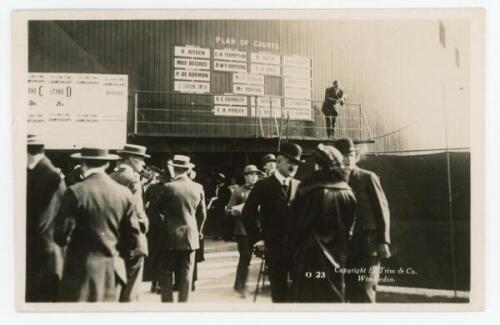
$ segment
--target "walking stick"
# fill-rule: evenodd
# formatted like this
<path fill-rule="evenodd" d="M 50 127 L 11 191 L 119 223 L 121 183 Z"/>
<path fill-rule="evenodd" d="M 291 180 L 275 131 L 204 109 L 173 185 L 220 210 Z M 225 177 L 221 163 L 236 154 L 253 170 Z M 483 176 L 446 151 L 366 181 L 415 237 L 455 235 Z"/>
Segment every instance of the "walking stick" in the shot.
<path fill-rule="evenodd" d="M 253 301 L 255 303 L 257 299 L 257 296 L 259 292 L 259 285 L 262 277 L 263 281 L 263 283 L 262 287 L 264 286 L 265 278 L 264 272 L 265 268 L 265 258 L 262 258 L 261 265 L 260 263 L 260 268 L 255 291 Z"/>

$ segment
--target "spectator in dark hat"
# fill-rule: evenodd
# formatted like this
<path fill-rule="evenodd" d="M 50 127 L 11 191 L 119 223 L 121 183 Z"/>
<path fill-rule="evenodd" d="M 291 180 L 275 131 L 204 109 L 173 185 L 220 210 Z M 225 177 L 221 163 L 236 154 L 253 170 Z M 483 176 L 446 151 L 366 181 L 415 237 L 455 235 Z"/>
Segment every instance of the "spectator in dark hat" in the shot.
<path fill-rule="evenodd" d="M 273 154 L 267 154 L 263 156 L 262 160 L 262 164 L 264 172 L 267 176 L 272 175 L 276 169 L 276 165 L 277 161 L 275 155 Z"/>
<path fill-rule="evenodd" d="M 64 196 L 56 221 L 55 239 L 59 245 L 66 248 L 66 257 L 61 287 L 61 300 L 67 302 L 89 302 L 116 301 L 116 283 L 123 283 L 125 276 L 125 270 L 121 271 L 116 267 L 117 255 L 128 258 L 138 245 L 140 230 L 132 195 L 128 189 L 112 180 L 105 172 L 109 165 L 109 161 L 116 160 L 120 157 L 108 153 L 107 149 L 89 148 L 83 148 L 80 152 L 70 156 L 80 161 L 84 175 L 84 180 L 69 187 Z"/>
<path fill-rule="evenodd" d="M 231 191 L 228 186 L 225 175 L 219 172 L 216 176 L 216 183 L 215 198 L 212 202 L 211 207 L 213 210 L 213 216 L 215 217 L 216 233 L 216 239 L 221 238 L 229 242 L 232 238 L 233 229 L 234 225 L 234 219 L 226 217 L 226 208 L 231 196 Z"/>
<path fill-rule="evenodd" d="M 333 80 L 332 87 L 327 88 L 325 92 L 325 98 L 322 107 L 322 111 L 325 116 L 326 130 L 328 138 L 334 138 L 336 120 L 339 113 L 338 112 L 339 105 L 342 106 L 344 105 L 344 95 L 343 91 L 339 86 L 337 80 Z"/>
<path fill-rule="evenodd" d="M 173 167 L 175 179 L 166 185 L 165 190 L 158 200 L 154 208 L 162 214 L 162 225 L 160 267 L 160 276 L 161 298 L 162 302 L 173 302 L 173 282 L 175 274 L 179 292 L 178 302 L 187 302 L 192 283 L 195 258 L 195 251 L 200 248 L 200 240 L 203 236 L 203 226 L 206 218 L 205 195 L 201 185 L 192 181 L 187 173 L 195 166 L 190 161 L 190 157 L 182 155 L 175 155 L 173 159 L 167 163 Z"/>
<path fill-rule="evenodd" d="M 301 182 L 291 209 L 288 233 L 288 241 L 290 273 L 292 283 L 290 293 L 291 302 L 345 302 L 344 281 L 344 274 L 340 270 L 345 267 L 348 243 L 354 222 L 356 203 L 354 195 L 347 183 L 343 166 L 343 155 L 333 147 L 320 144 L 314 153 L 315 171 Z"/>
<path fill-rule="evenodd" d="M 125 259 L 125 263 L 127 271 L 127 282 L 120 294 L 120 302 L 126 302 L 138 300 L 139 291 L 138 290 L 142 279 L 143 265 L 144 257 L 148 255 L 148 248 L 146 235 L 149 225 L 149 221 L 145 212 L 143 201 L 143 192 L 141 180 L 141 174 L 144 169 L 145 163 L 144 159 L 150 157 L 146 152 L 146 147 L 132 144 L 126 144 L 123 149 L 116 152 L 121 156 L 121 160 L 115 172 L 110 175 L 112 179 L 130 189 L 134 199 L 134 204 L 136 211 L 136 216 L 141 227 L 141 234 L 139 244 L 136 250 L 130 256 Z"/>
<path fill-rule="evenodd" d="M 333 145 L 344 155 L 344 164 L 348 171 L 348 183 L 356 197 L 358 206 L 356 223 L 354 228 L 352 240 L 349 249 L 347 264 L 347 268 L 353 268 L 366 269 L 368 273 L 363 276 L 346 274 L 346 297 L 351 302 L 376 302 L 376 293 L 380 269 L 380 260 L 390 258 L 390 214 L 387 200 L 378 176 L 373 172 L 360 168 L 356 165 L 359 155 L 352 140 L 348 138 L 336 140 Z"/>
<path fill-rule="evenodd" d="M 245 184 L 239 187 L 234 191 L 232 193 L 231 198 L 227 206 L 227 214 L 235 219 L 234 233 L 238 246 L 239 258 L 234 286 L 234 288 L 242 297 L 246 297 L 246 285 L 253 248 L 249 241 L 244 225 L 240 219 L 242 209 L 249 194 L 258 180 L 263 173 L 254 165 L 247 165 L 244 169 L 243 173 L 245 180 Z"/>
<path fill-rule="evenodd" d="M 269 276 L 271 284 L 271 294 L 273 302 L 286 302 L 288 294 L 287 289 L 288 285 L 287 280 L 288 275 L 287 264 L 287 252 L 286 237 L 289 215 L 289 205 L 293 200 L 300 181 L 293 178 L 297 171 L 299 165 L 305 162 L 301 159 L 302 149 L 299 145 L 292 143 L 283 143 L 277 155 L 277 168 L 272 176 L 263 178 L 257 182 L 246 200 L 242 213 L 242 218 L 249 240 L 253 244 L 263 239 L 266 252 L 266 258 L 269 268 Z"/>
<path fill-rule="evenodd" d="M 28 135 L 27 152 L 28 159 L 27 163 L 26 222 L 26 289 L 25 296 L 26 302 L 57 302 L 60 281 L 62 273 L 63 259 L 61 248 L 54 242 L 54 220 L 60 206 L 66 188 L 63 175 L 45 155 L 44 144 L 40 136 Z"/>

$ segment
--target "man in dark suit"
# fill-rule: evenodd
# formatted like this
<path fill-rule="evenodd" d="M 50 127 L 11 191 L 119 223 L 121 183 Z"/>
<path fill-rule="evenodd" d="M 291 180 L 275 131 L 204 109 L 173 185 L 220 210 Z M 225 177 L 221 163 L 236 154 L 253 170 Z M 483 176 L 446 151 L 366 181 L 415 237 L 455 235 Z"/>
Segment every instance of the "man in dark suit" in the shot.
<path fill-rule="evenodd" d="M 359 168 L 356 164 L 359 157 L 352 139 L 346 138 L 335 141 L 334 145 L 344 156 L 344 164 L 350 171 L 348 184 L 352 189 L 357 199 L 357 214 L 353 234 L 348 253 L 347 268 L 366 269 L 365 277 L 361 277 L 357 274 L 346 274 L 346 299 L 351 302 L 376 302 L 376 292 L 380 270 L 380 260 L 390 258 L 390 214 L 387 200 L 378 176 L 373 172 Z"/>
<path fill-rule="evenodd" d="M 26 238 L 26 302 L 57 302 L 59 287 L 63 264 L 62 250 L 54 241 L 54 220 L 60 206 L 62 198 L 66 189 L 64 178 L 60 170 L 56 168 L 44 154 L 44 145 L 39 136 L 29 135 L 27 148 L 28 156 L 27 172 L 26 223 L 27 227 Z"/>
<path fill-rule="evenodd" d="M 187 302 L 193 275 L 195 252 L 200 246 L 200 238 L 202 234 L 203 224 L 206 218 L 205 195 L 201 185 L 192 181 L 187 173 L 194 167 L 188 156 L 180 155 L 175 155 L 173 160 L 167 162 L 172 168 L 176 179 L 165 185 L 165 190 L 158 200 L 154 208 L 159 212 L 162 219 L 160 245 L 161 249 L 159 262 L 161 295 L 162 302 L 173 302 L 173 274 L 175 273 L 179 291 L 178 302 Z"/>
<path fill-rule="evenodd" d="M 271 287 L 271 294 L 273 302 L 287 302 L 287 259 L 286 234 L 288 226 L 289 213 L 288 208 L 295 195 L 299 181 L 293 178 L 297 171 L 299 164 L 304 163 L 301 159 L 302 149 L 299 145 L 291 143 L 283 143 L 277 155 L 277 168 L 273 175 L 264 178 L 257 182 L 248 196 L 243 209 L 241 218 L 245 226 L 251 244 L 263 239 L 266 253 L 266 261 L 269 267 Z"/>
<path fill-rule="evenodd" d="M 328 138 L 334 138 L 336 119 L 338 115 L 337 109 L 339 104 L 343 106 L 344 102 L 344 97 L 343 90 L 339 87 L 337 79 L 332 83 L 332 87 L 327 88 L 325 92 L 325 97 L 322 108 L 322 111 L 325 115 L 326 130 Z"/>
<path fill-rule="evenodd" d="M 108 154 L 108 149 L 84 148 L 80 152 L 70 156 L 81 161 L 84 180 L 68 188 L 63 198 L 62 205 L 56 218 L 55 241 L 62 246 L 67 246 L 65 263 L 61 287 L 61 300 L 67 302 L 91 302 L 116 301 L 116 295 L 115 260 L 119 254 L 123 257 L 127 257 L 137 247 L 140 228 L 136 218 L 132 195 L 128 189 L 112 180 L 105 172 L 111 160 L 117 160 L 118 156 Z"/>
<path fill-rule="evenodd" d="M 139 244 L 130 256 L 125 257 L 125 264 L 127 276 L 127 281 L 120 293 L 119 301 L 124 302 L 137 301 L 139 294 L 138 290 L 142 279 L 144 257 L 148 255 L 148 248 L 146 234 L 149 227 L 149 220 L 146 215 L 143 200 L 142 183 L 141 185 L 140 174 L 143 170 L 145 165 L 144 159 L 150 157 L 146 152 L 146 147 L 132 144 L 126 144 L 123 149 L 118 151 L 121 157 L 121 161 L 116 170 L 110 175 L 113 180 L 126 187 L 131 191 L 134 201 L 134 206 L 139 224 L 141 228 L 141 233 L 139 239 Z"/>

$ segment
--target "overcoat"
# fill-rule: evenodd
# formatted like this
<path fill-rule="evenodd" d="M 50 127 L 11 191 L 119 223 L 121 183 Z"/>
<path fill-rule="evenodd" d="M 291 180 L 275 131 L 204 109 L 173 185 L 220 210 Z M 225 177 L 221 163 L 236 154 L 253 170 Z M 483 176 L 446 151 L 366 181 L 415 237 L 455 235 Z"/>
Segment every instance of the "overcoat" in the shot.
<path fill-rule="evenodd" d="M 345 285 L 341 269 L 345 265 L 349 243 L 355 218 L 356 200 L 353 193 L 346 182 L 328 172 L 322 171 L 316 171 L 302 182 L 292 206 L 289 224 L 288 239 L 290 273 L 292 281 L 290 293 L 292 302 L 337 302 L 344 301 L 344 289 Z"/>
<path fill-rule="evenodd" d="M 102 171 L 88 176 L 81 182 L 69 187 L 64 196 L 56 221 L 55 238 L 57 243 L 62 246 L 67 246 L 65 263 L 61 287 L 61 300 L 68 302 L 116 301 L 114 258 L 119 254 L 123 256 L 129 256 L 131 251 L 137 247 L 140 230 L 135 213 L 132 195 L 127 188 L 117 183 Z"/>

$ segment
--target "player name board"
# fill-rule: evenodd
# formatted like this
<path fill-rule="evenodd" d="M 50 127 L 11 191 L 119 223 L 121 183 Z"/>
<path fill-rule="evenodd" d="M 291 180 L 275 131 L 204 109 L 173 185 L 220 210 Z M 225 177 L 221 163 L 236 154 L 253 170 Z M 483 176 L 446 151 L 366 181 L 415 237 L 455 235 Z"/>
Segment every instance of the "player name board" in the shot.
<path fill-rule="evenodd" d="M 276 65 L 280 65 L 281 63 L 281 57 L 278 55 L 263 53 L 251 53 L 251 62 L 254 63 L 259 63 Z"/>
<path fill-rule="evenodd" d="M 252 95 L 264 95 L 264 87 L 262 86 L 256 85 L 252 85 L 234 84 L 233 87 L 233 93 L 237 94 Z"/>
<path fill-rule="evenodd" d="M 180 81 L 174 81 L 174 90 L 179 92 L 192 93 L 209 93 L 210 91 L 210 83 L 206 82 L 202 82 Z"/>
<path fill-rule="evenodd" d="M 269 108 L 269 107 L 276 108 L 281 108 L 281 99 L 276 97 L 270 97 L 264 96 L 262 97 L 252 97 L 250 98 L 252 107 L 253 106 L 255 106 L 255 102 L 256 103 L 258 107 L 262 107 Z"/>
<path fill-rule="evenodd" d="M 210 80 L 210 72 L 208 71 L 194 70 L 183 70 L 175 69 L 174 74 L 174 78 L 177 80 L 185 80 L 200 81 L 204 81 L 209 82 Z"/>
<path fill-rule="evenodd" d="M 247 63 L 238 62 L 226 61 L 214 61 L 214 70 L 217 71 L 238 72 L 247 72 Z"/>
<path fill-rule="evenodd" d="M 185 46 L 175 46 L 175 56 L 178 57 L 187 57 L 194 58 L 209 59 L 210 57 L 210 49 L 208 48 L 204 48 Z"/>
<path fill-rule="evenodd" d="M 215 49 L 214 52 L 214 59 L 217 60 L 223 60 L 236 61 L 247 62 L 247 52 L 231 49 Z"/>
<path fill-rule="evenodd" d="M 284 56 L 283 59 L 283 65 L 285 66 L 289 66 L 301 68 L 310 69 L 311 63 L 311 59 L 309 58 L 297 56 Z"/>
<path fill-rule="evenodd" d="M 274 76 L 281 76 L 281 67 L 277 65 L 254 64 L 253 64 L 251 64 L 251 73 L 254 74 L 258 74 Z"/>
<path fill-rule="evenodd" d="M 235 106 L 239 105 L 242 106 L 246 106 L 247 104 L 247 97 L 243 96 L 222 95 L 217 95 L 215 96 L 214 97 L 214 104 L 217 105 L 224 105 Z"/>
<path fill-rule="evenodd" d="M 233 76 L 233 83 L 250 84 L 264 85 L 264 76 L 262 75 L 253 74 L 241 73 L 234 73 Z"/>
<path fill-rule="evenodd" d="M 128 75 L 92 74 L 48 73 L 33 73 L 28 75 L 28 100 L 27 104 L 28 132 L 32 134 L 41 135 L 47 149 L 76 149 L 86 146 L 94 146 L 115 149 L 122 148 L 126 141 L 128 97 Z"/>
<path fill-rule="evenodd" d="M 216 105 L 218 106 L 214 106 L 214 112 L 213 110 L 214 115 L 219 116 L 238 116 L 245 117 L 248 115 L 247 112 L 247 107 L 243 106 L 222 106 Z"/>
<path fill-rule="evenodd" d="M 174 65 L 175 68 L 180 68 L 196 70 L 210 70 L 210 60 L 193 59 L 179 58 L 175 58 Z"/>

